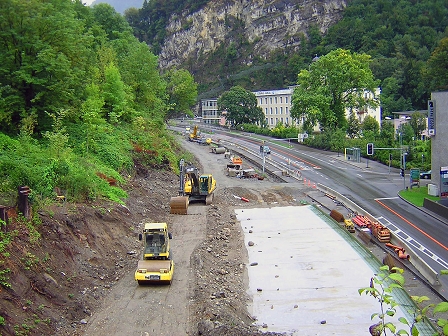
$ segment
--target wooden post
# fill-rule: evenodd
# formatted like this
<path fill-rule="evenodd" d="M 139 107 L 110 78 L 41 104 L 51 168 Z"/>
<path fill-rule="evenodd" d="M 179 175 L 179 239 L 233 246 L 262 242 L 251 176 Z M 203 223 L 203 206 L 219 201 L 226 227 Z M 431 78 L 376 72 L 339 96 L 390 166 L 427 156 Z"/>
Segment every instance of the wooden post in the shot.
<path fill-rule="evenodd" d="M 7 209 L 9 209 L 5 206 L 0 206 L 0 219 L 4 221 L 7 225 L 8 223 L 8 218 Z"/>
<path fill-rule="evenodd" d="M 23 214 L 26 219 L 30 219 L 30 212 L 29 205 L 28 196 L 31 192 L 31 189 L 27 186 L 22 186 L 18 188 L 18 210 Z"/>

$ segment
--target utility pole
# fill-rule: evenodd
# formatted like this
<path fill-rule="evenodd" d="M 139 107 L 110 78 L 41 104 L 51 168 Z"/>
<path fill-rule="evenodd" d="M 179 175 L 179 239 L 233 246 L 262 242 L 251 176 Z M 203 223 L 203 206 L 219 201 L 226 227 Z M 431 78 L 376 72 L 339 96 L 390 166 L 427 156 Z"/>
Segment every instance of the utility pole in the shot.
<path fill-rule="evenodd" d="M 263 140 L 261 145 L 260 146 L 260 152 L 262 156 L 262 172 L 264 176 L 265 170 L 265 154 L 264 147 L 265 141 Z"/>
<path fill-rule="evenodd" d="M 401 168 L 403 168 L 403 190 L 407 189 L 406 188 L 405 175 L 405 153 L 403 152 L 402 137 L 402 129 L 399 134 L 400 151 L 401 153 L 401 160 L 400 165 L 401 163 Z"/>

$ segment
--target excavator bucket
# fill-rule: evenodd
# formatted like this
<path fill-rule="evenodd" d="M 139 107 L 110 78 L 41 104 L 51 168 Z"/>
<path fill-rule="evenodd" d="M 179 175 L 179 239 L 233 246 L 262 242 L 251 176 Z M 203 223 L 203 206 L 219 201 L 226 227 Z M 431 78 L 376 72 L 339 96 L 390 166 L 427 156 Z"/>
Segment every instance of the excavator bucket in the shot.
<path fill-rule="evenodd" d="M 171 197 L 170 202 L 170 213 L 173 214 L 187 214 L 187 211 L 189 203 L 189 197 L 187 196 L 177 196 L 175 197 Z"/>

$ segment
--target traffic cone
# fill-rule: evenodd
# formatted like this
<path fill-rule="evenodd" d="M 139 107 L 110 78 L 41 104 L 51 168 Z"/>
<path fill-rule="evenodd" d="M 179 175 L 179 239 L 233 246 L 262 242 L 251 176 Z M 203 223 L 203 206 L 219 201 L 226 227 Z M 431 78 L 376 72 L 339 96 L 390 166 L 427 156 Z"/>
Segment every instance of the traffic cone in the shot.
<path fill-rule="evenodd" d="M 306 186 L 306 178 L 304 178 L 303 181 Z"/>
<path fill-rule="evenodd" d="M 313 181 L 313 185 L 312 188 L 315 189 L 316 189 L 316 185 Z"/>
<path fill-rule="evenodd" d="M 311 182 L 312 181 L 308 180 L 308 186 L 311 187 Z"/>

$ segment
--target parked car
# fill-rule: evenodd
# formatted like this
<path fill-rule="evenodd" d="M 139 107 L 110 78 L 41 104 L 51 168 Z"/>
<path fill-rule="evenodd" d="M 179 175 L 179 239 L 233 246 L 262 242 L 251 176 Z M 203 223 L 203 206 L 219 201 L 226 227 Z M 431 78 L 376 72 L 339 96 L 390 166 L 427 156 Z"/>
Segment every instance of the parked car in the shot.
<path fill-rule="evenodd" d="M 431 170 L 430 170 L 426 172 L 421 172 L 420 175 L 420 179 L 431 179 Z"/>

